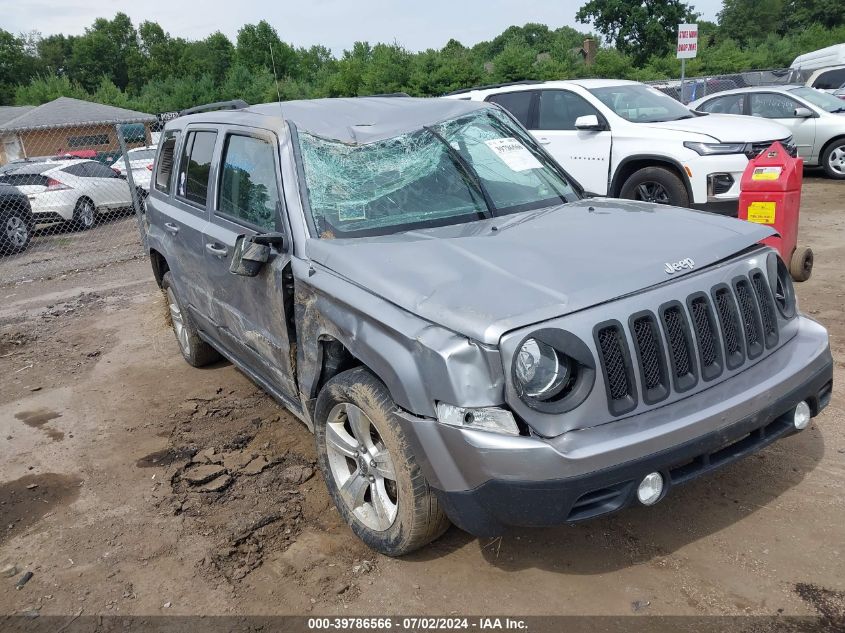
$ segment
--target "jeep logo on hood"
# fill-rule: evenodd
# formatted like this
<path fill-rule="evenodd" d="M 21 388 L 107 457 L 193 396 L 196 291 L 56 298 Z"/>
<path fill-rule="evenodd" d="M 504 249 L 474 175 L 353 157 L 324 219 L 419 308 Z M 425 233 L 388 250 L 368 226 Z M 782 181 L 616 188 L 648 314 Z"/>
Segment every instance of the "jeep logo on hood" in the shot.
<path fill-rule="evenodd" d="M 673 274 L 684 269 L 692 270 L 695 265 L 694 261 L 690 258 L 686 258 L 679 261 L 671 263 L 666 261 L 665 266 L 665 272 L 668 274 Z"/>

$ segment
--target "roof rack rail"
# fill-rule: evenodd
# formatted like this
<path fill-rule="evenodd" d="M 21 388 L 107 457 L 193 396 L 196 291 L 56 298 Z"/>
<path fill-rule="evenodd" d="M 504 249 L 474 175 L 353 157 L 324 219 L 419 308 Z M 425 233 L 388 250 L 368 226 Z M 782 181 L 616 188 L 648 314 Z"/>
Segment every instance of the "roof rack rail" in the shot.
<path fill-rule="evenodd" d="M 519 85 L 532 85 L 546 83 L 542 80 L 523 80 L 519 81 L 508 82 L 478 86 L 470 88 L 462 89 L 446 93 L 446 95 L 451 95 L 464 94 L 476 90 L 492 89 L 497 88 Z"/>
<path fill-rule="evenodd" d="M 249 107 L 249 104 L 242 100 L 236 99 L 238 100 L 233 100 L 217 102 L 197 106 L 186 109 L 179 112 L 179 116 L 183 116 L 191 114 L 214 111 L 227 110 L 234 110 L 243 109 Z"/>
<path fill-rule="evenodd" d="M 405 92 L 395 92 L 393 93 L 386 93 L 380 94 L 366 95 L 366 97 L 393 98 L 410 98 L 409 94 Z"/>

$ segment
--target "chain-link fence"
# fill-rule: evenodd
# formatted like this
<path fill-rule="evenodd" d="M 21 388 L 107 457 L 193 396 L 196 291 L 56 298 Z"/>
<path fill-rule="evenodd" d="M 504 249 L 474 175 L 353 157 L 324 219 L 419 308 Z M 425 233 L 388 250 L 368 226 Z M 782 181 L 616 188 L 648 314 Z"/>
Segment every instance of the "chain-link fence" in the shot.
<path fill-rule="evenodd" d="M 16 108 L 17 112 L 1 112 L 0 117 L 0 285 L 44 278 L 52 278 L 76 271 L 87 270 L 138 257 L 143 254 L 143 217 L 155 152 L 155 116 L 64 98 L 35 108 Z M 106 120 L 101 116 L 104 110 L 112 117 Z"/>
<path fill-rule="evenodd" d="M 771 85 L 783 85 L 800 81 L 800 77 L 796 77 L 796 71 L 789 69 L 771 69 L 729 74 L 693 77 L 688 77 L 684 80 L 682 89 L 680 79 L 645 82 L 685 104 L 708 95 L 737 88 Z"/>

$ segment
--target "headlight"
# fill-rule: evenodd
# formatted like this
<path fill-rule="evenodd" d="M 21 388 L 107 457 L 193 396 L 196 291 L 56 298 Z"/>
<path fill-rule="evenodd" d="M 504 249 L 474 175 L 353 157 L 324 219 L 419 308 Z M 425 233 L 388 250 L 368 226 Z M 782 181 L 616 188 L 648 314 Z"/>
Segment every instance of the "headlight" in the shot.
<path fill-rule="evenodd" d="M 546 400 L 554 397 L 565 387 L 571 377 L 573 367 L 571 359 L 567 356 L 560 354 L 549 345 L 530 337 L 525 341 L 517 354 L 515 365 L 515 375 L 518 387 L 526 396 Z"/>
<path fill-rule="evenodd" d="M 745 152 L 746 143 L 715 143 L 693 142 L 684 142 L 684 147 L 690 149 L 703 156 L 713 155 L 734 154 L 741 154 Z"/>

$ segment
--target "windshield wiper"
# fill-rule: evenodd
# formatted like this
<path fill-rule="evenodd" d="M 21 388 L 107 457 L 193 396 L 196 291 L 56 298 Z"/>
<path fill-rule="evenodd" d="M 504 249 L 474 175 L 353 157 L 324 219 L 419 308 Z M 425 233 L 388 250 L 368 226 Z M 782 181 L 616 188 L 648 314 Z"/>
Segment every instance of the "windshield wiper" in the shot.
<path fill-rule="evenodd" d="M 495 206 L 488 192 L 484 186 L 478 174 L 472 166 L 451 144 L 451 143 L 438 132 L 430 126 L 424 126 L 424 129 L 431 134 L 446 147 L 449 155 L 452 160 L 460 170 L 464 172 L 465 177 L 473 184 L 481 195 L 487 208 L 487 215 L 491 218 L 495 216 Z"/>

